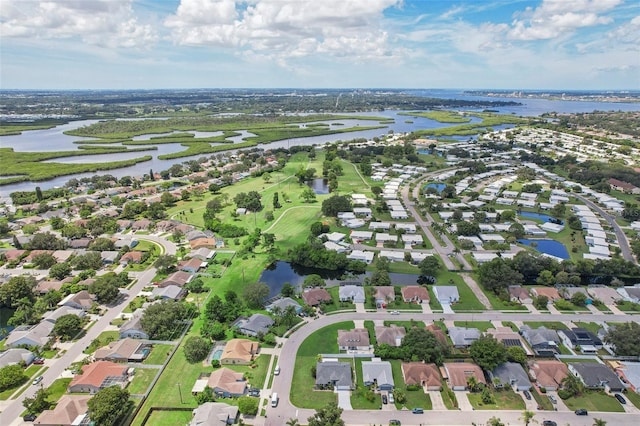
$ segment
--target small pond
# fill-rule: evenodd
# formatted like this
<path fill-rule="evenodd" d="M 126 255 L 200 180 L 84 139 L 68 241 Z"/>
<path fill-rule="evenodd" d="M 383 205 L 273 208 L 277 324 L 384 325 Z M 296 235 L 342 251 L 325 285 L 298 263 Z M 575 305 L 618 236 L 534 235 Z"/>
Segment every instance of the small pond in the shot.
<path fill-rule="evenodd" d="M 329 194 L 329 192 L 328 179 L 321 178 L 317 178 L 307 182 L 307 185 L 311 188 L 312 188 L 315 194 Z"/>
<path fill-rule="evenodd" d="M 539 213 L 535 212 L 521 211 L 519 215 L 526 218 L 529 218 L 541 220 L 546 222 L 550 222 L 559 224 L 563 224 L 563 221 L 555 218 L 546 214 Z"/>
<path fill-rule="evenodd" d="M 569 259 L 570 257 L 569 253 L 566 248 L 563 244 L 559 242 L 554 240 L 540 239 L 521 239 L 517 242 L 528 246 L 532 246 L 536 250 L 541 253 L 547 254 L 563 259 Z"/>
<path fill-rule="evenodd" d="M 447 184 L 443 183 L 429 183 L 423 187 L 425 188 L 423 189 L 430 188 L 434 188 L 439 193 L 443 191 L 446 188 Z"/>
<path fill-rule="evenodd" d="M 283 261 L 279 261 L 262 272 L 259 281 L 265 283 L 269 286 L 270 290 L 269 298 L 277 296 L 280 292 L 285 282 L 289 283 L 300 290 L 306 276 L 313 274 L 319 275 L 324 279 L 328 287 L 339 285 L 345 272 L 341 271 L 331 271 L 323 269 L 307 268 L 299 266 Z M 419 277 L 418 274 L 389 273 L 390 278 L 393 285 L 415 285 Z M 344 279 L 348 281 L 362 282 L 365 277 L 370 275 L 370 271 L 364 274 Z"/>

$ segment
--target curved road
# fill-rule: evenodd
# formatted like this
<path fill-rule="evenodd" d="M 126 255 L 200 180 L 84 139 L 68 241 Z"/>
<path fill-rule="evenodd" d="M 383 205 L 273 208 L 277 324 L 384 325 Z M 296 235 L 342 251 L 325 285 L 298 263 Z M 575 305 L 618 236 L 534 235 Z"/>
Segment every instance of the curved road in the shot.
<path fill-rule="evenodd" d="M 306 423 L 306 419 L 314 414 L 315 410 L 297 408 L 292 405 L 289 398 L 296 355 L 299 347 L 306 338 L 319 329 L 337 322 L 359 320 L 390 320 L 389 313 L 359 313 L 353 312 L 320 317 L 310 322 L 291 334 L 282 347 L 279 357 L 279 363 L 282 368 L 280 375 L 274 376 L 272 392 L 277 392 L 280 397 L 280 402 L 276 408 L 268 407 L 265 426 L 282 426 L 289 418 L 298 418 L 302 423 Z M 472 422 L 483 423 L 497 413 L 489 411 L 427 411 L 422 415 L 415 415 L 408 411 L 354 410 L 343 412 L 342 417 L 348 425 L 367 425 L 387 422 L 391 419 L 400 419 L 402 424 L 461 425 L 468 425 Z M 408 321 L 412 319 L 422 321 L 445 320 L 468 321 L 479 321 L 485 314 L 487 320 L 510 321 L 540 321 L 540 314 L 527 314 L 523 313 L 509 314 L 492 311 L 488 311 L 482 314 L 419 314 L 413 313 L 394 316 L 393 320 Z M 628 321 L 640 322 L 640 317 L 623 315 L 591 314 L 548 314 L 544 316 L 544 321 L 581 321 L 587 319 L 591 321 L 623 322 Z M 549 412 L 543 411 L 536 413 L 536 420 L 553 419 L 561 424 L 582 425 L 592 426 L 593 422 L 592 416 L 578 417 L 571 412 Z M 595 416 L 617 426 L 637 426 L 638 420 L 636 416 L 622 413 L 599 413 Z M 521 411 L 500 410 L 497 414 L 503 421 L 512 424 L 520 424 Z M 322 347 L 317 352 L 322 353 Z"/>

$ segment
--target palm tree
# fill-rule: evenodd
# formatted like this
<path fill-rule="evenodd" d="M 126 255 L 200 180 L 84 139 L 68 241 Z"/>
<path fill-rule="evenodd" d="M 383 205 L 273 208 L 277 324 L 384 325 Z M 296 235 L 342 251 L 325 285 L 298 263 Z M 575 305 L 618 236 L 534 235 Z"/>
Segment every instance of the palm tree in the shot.
<path fill-rule="evenodd" d="M 290 418 L 286 423 L 287 426 L 300 426 L 300 424 L 297 418 Z"/>
<path fill-rule="evenodd" d="M 525 422 L 525 426 L 529 426 L 529 425 L 531 422 L 536 423 L 538 422 L 532 418 L 535 416 L 535 413 L 531 411 L 527 410 L 525 410 L 520 418 L 522 420 Z"/>
<path fill-rule="evenodd" d="M 606 426 L 607 422 L 604 420 L 598 418 L 594 418 L 594 421 L 593 426 Z"/>

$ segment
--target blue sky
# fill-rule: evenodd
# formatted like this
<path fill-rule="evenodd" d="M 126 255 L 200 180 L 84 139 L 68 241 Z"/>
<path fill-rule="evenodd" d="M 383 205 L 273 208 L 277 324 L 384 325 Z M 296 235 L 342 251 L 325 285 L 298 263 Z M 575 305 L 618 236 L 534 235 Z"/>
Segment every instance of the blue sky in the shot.
<path fill-rule="evenodd" d="M 0 9 L 0 89 L 83 89 L 285 87 L 314 88 L 331 87 L 551 89 L 640 89 L 640 2 L 636 0 L 465 0 L 461 1 L 403 0 L 3 0 Z"/>

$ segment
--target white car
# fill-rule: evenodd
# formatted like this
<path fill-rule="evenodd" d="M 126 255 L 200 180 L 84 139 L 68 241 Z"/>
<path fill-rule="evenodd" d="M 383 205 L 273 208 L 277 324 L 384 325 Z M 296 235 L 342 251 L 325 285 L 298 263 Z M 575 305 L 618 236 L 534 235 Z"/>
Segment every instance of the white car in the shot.
<path fill-rule="evenodd" d="M 399 311 L 393 311 L 392 310 L 391 315 L 398 315 L 400 314 Z"/>

